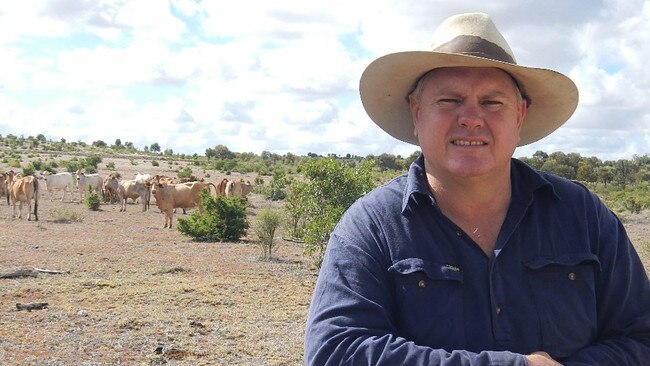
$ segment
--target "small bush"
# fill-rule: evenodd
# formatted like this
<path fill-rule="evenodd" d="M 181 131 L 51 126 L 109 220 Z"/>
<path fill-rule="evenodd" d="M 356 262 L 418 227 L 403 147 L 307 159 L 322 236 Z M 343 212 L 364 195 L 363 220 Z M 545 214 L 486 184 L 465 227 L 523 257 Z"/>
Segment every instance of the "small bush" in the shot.
<path fill-rule="evenodd" d="M 159 162 L 156 160 L 152 160 L 151 162 L 152 166 L 157 167 L 159 166 Z"/>
<path fill-rule="evenodd" d="M 192 169 L 188 167 L 184 167 L 177 170 L 177 174 L 178 178 L 188 178 L 192 176 Z"/>
<path fill-rule="evenodd" d="M 70 209 L 66 208 L 59 208 L 50 210 L 50 216 L 52 217 L 52 221 L 56 223 L 64 223 L 83 222 L 83 216 L 76 212 Z"/>
<path fill-rule="evenodd" d="M 93 192 L 91 187 L 88 187 L 88 193 L 84 198 L 84 205 L 88 208 L 93 211 L 98 211 L 100 207 L 101 203 L 101 199 L 99 195 L 95 192 Z"/>
<path fill-rule="evenodd" d="M 274 241 L 275 233 L 282 221 L 282 215 L 279 210 L 270 208 L 264 208 L 257 214 L 257 224 L 255 228 L 255 232 L 259 240 L 259 244 L 263 251 L 263 258 L 268 259 L 272 258 L 273 251 L 277 246 L 277 242 Z"/>
<path fill-rule="evenodd" d="M 195 211 L 186 219 L 179 217 L 177 226 L 179 231 L 184 235 L 189 236 L 198 241 L 236 241 L 246 234 L 249 225 L 246 219 L 246 211 L 247 201 L 246 197 L 232 197 L 228 198 L 220 196 L 213 197 L 206 191 L 201 192 L 201 203 L 204 208 L 203 212 Z"/>
<path fill-rule="evenodd" d="M 110 162 L 106 164 L 106 168 L 110 170 L 115 170 L 115 164 L 114 162 Z"/>
<path fill-rule="evenodd" d="M 33 164 L 31 162 L 24 167 L 22 168 L 22 172 L 23 176 L 35 175 L 35 168 Z"/>

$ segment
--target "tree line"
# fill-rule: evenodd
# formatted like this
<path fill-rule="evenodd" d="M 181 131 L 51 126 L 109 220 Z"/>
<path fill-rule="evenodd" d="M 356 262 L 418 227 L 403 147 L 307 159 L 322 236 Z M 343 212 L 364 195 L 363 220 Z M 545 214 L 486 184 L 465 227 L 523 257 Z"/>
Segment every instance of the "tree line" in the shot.
<path fill-rule="evenodd" d="M 95 141 L 91 144 L 48 141 L 43 135 L 32 137 L 0 136 L 0 146 L 10 147 L 11 152 L 0 152 L 1 162 L 5 165 L 22 167 L 24 172 L 47 170 L 54 172 L 60 168 L 69 171 L 81 168 L 92 171 L 96 170 L 104 155 L 117 153 L 144 158 L 156 167 L 159 160 L 168 162 L 170 168 L 181 160 L 203 170 L 207 178 L 211 169 L 227 173 L 233 171 L 243 173 L 257 172 L 254 191 L 270 200 L 283 200 L 285 232 L 291 237 L 304 243 L 306 255 L 313 258 L 317 266 L 321 262 L 330 232 L 342 214 L 356 199 L 376 186 L 406 171 L 411 163 L 421 154 L 417 151 L 406 157 L 390 154 L 359 156 L 348 154 L 341 156 L 334 154 L 323 156 L 312 153 L 302 156 L 290 153 L 282 155 L 266 151 L 260 154 L 232 152 L 228 147 L 220 144 L 206 150 L 204 155 L 175 154 L 168 149 L 162 151 L 156 142 L 145 150 L 138 150 L 130 143 L 122 143 L 119 139 L 111 146 Z M 532 157 L 519 158 L 533 168 L 581 182 L 597 193 L 613 210 L 637 212 L 650 208 L 650 155 L 635 156 L 631 159 L 603 161 L 596 157 L 584 157 L 576 153 L 536 151 Z M 214 228 L 223 228 L 223 222 L 215 223 L 214 218 L 224 215 L 213 214 L 205 216 L 195 213 L 194 221 L 179 224 L 197 237 L 207 237 L 211 240 L 221 240 L 221 234 Z M 278 217 L 273 215 L 267 220 L 266 236 L 271 238 L 266 245 L 265 255 L 271 256 L 273 232 L 278 225 Z M 48 161 L 43 161 L 40 152 L 74 152 L 81 156 L 58 161 L 51 155 Z M 205 207 L 228 208 L 227 201 L 212 203 L 206 201 Z M 247 227 L 241 223 L 231 225 L 239 236 Z M 28 151 L 29 162 L 24 164 L 18 150 Z M 232 214 L 232 210 L 245 212 L 245 205 L 240 204 L 237 210 L 229 208 L 229 217 L 242 217 Z M 179 175 L 192 172 L 186 165 L 176 170 Z M 267 184 L 261 176 L 270 176 Z"/>
<path fill-rule="evenodd" d="M 64 139 L 57 141 L 48 140 L 43 134 L 25 137 L 9 134 L 5 136 L 0 135 L 0 145 L 14 150 L 22 148 L 34 153 L 39 150 L 54 152 L 80 152 L 89 154 L 107 152 L 125 154 L 140 154 L 161 159 L 165 158 L 172 159 L 191 160 L 195 166 L 227 172 L 234 171 L 245 173 L 256 172 L 262 175 L 272 175 L 275 171 L 280 170 L 287 174 L 297 173 L 305 162 L 311 159 L 328 157 L 353 165 L 369 160 L 374 161 L 376 169 L 387 174 L 406 171 L 408 167 L 419 155 L 419 150 L 406 157 L 386 153 L 378 155 L 361 156 L 350 154 L 341 155 L 333 154 L 321 155 L 310 152 L 305 156 L 288 153 L 282 155 L 266 151 L 259 154 L 248 152 L 233 152 L 225 145 L 219 144 L 205 150 L 204 154 L 175 154 L 171 148 L 163 149 L 157 141 L 141 149 L 136 148 L 132 142 L 123 142 L 118 137 L 112 145 L 98 139 L 89 144 L 81 141 L 68 142 Z M 604 161 L 594 156 L 584 157 L 577 153 L 552 152 L 537 151 L 530 157 L 518 158 L 534 168 L 570 179 L 588 183 L 613 184 L 621 188 L 644 183 L 650 183 L 650 154 L 636 155 L 630 159 L 608 160 Z"/>

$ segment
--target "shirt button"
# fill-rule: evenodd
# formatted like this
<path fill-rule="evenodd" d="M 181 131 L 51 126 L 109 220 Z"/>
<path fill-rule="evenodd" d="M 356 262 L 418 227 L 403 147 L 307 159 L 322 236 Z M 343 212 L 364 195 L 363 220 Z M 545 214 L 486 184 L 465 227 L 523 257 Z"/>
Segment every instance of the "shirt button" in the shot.
<path fill-rule="evenodd" d="M 418 287 L 421 288 L 425 288 L 426 286 L 426 281 L 424 280 L 420 280 L 418 283 Z"/>
<path fill-rule="evenodd" d="M 497 306 L 496 309 L 496 314 L 499 315 L 501 311 L 501 310 L 500 306 Z"/>
<path fill-rule="evenodd" d="M 575 273 L 572 272 L 568 274 L 568 279 L 572 281 L 573 281 L 577 278 L 576 277 Z"/>
<path fill-rule="evenodd" d="M 456 235 L 460 237 L 462 236 L 462 233 L 459 231 L 458 232 L 457 230 Z"/>

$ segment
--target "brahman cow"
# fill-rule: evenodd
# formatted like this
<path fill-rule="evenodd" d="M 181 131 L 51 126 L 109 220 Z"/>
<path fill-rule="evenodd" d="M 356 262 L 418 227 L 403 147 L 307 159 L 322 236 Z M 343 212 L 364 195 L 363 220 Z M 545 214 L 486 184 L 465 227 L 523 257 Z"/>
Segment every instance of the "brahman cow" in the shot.
<path fill-rule="evenodd" d="M 239 197 L 246 196 L 253 191 L 253 187 L 250 181 L 245 181 L 242 179 L 239 181 L 230 181 L 226 184 L 225 193 L 225 197 Z"/>
<path fill-rule="evenodd" d="M 185 208 L 198 207 L 201 213 L 203 209 L 201 204 L 200 193 L 206 187 L 209 191 L 209 186 L 213 186 L 216 192 L 217 187 L 213 183 L 195 182 L 187 182 L 189 183 L 169 184 L 165 184 L 159 183 L 153 186 L 152 193 L 156 200 L 156 204 L 160 210 L 165 214 L 165 223 L 163 228 L 172 228 L 173 213 L 175 208 Z"/>
<path fill-rule="evenodd" d="M 75 174 L 78 180 L 78 186 L 80 193 L 80 202 L 85 195 L 89 193 L 89 186 L 90 190 L 95 192 L 101 196 L 104 196 L 102 191 L 103 187 L 103 181 L 102 177 L 97 174 L 86 174 L 78 170 Z"/>
<path fill-rule="evenodd" d="M 118 191 L 118 195 L 121 201 L 121 205 L 120 212 L 126 211 L 126 207 L 127 199 L 131 198 L 134 200 L 141 197 L 142 208 L 142 212 L 146 211 L 148 205 L 150 194 L 151 182 L 146 182 L 134 180 L 124 180 L 119 182 Z"/>
<path fill-rule="evenodd" d="M 16 205 L 17 200 L 19 203 L 19 218 L 22 218 L 23 203 L 27 203 L 28 207 L 28 211 L 27 220 L 30 221 L 32 213 L 32 199 L 34 199 L 34 210 L 33 210 L 35 221 L 38 221 L 38 198 L 39 194 L 38 187 L 39 189 L 38 179 L 33 176 L 22 177 L 18 178 L 13 171 L 9 171 L 6 176 L 10 199 L 13 206 L 13 212 L 12 217 L 15 217 Z"/>
<path fill-rule="evenodd" d="M 112 173 L 105 176 L 103 186 L 104 198 L 105 202 L 109 202 L 112 204 L 116 202 L 119 198 L 119 183 L 117 175 Z"/>
<path fill-rule="evenodd" d="M 7 173 L 3 173 L 1 174 L 0 175 L 0 196 L 6 196 L 7 204 L 8 205 L 10 205 L 9 198 L 9 193 L 7 185 Z"/>
<path fill-rule="evenodd" d="M 72 192 L 74 185 L 73 175 L 68 172 L 64 172 L 53 174 L 48 171 L 43 171 L 41 174 L 46 183 L 46 187 L 50 197 L 50 201 L 53 201 L 53 194 L 54 190 L 62 190 L 63 192 L 61 199 L 61 202 L 63 202 L 65 197 L 66 192 L 69 192 L 70 198 L 71 203 L 73 199 Z"/>
<path fill-rule="evenodd" d="M 219 183 L 217 186 L 217 194 L 221 196 L 226 196 L 226 189 L 227 183 L 230 181 L 226 178 L 223 178 Z"/>
<path fill-rule="evenodd" d="M 134 180 L 139 181 L 147 182 L 151 181 L 152 177 L 151 174 L 142 174 L 138 172 L 137 171 L 134 175 Z"/>

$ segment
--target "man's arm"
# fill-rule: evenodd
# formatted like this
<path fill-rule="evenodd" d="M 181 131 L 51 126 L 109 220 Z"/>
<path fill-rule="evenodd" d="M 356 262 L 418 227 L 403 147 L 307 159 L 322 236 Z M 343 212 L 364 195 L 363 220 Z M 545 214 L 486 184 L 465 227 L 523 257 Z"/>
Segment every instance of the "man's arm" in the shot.
<path fill-rule="evenodd" d="M 600 227 L 600 237 L 598 243 L 601 270 L 597 275 L 598 338 L 595 343 L 577 352 L 561 362 L 567 366 L 590 365 L 608 366 L 631 365 L 647 365 L 650 360 L 650 286 L 646 272 L 621 223 L 609 210 L 601 206 Z"/>

